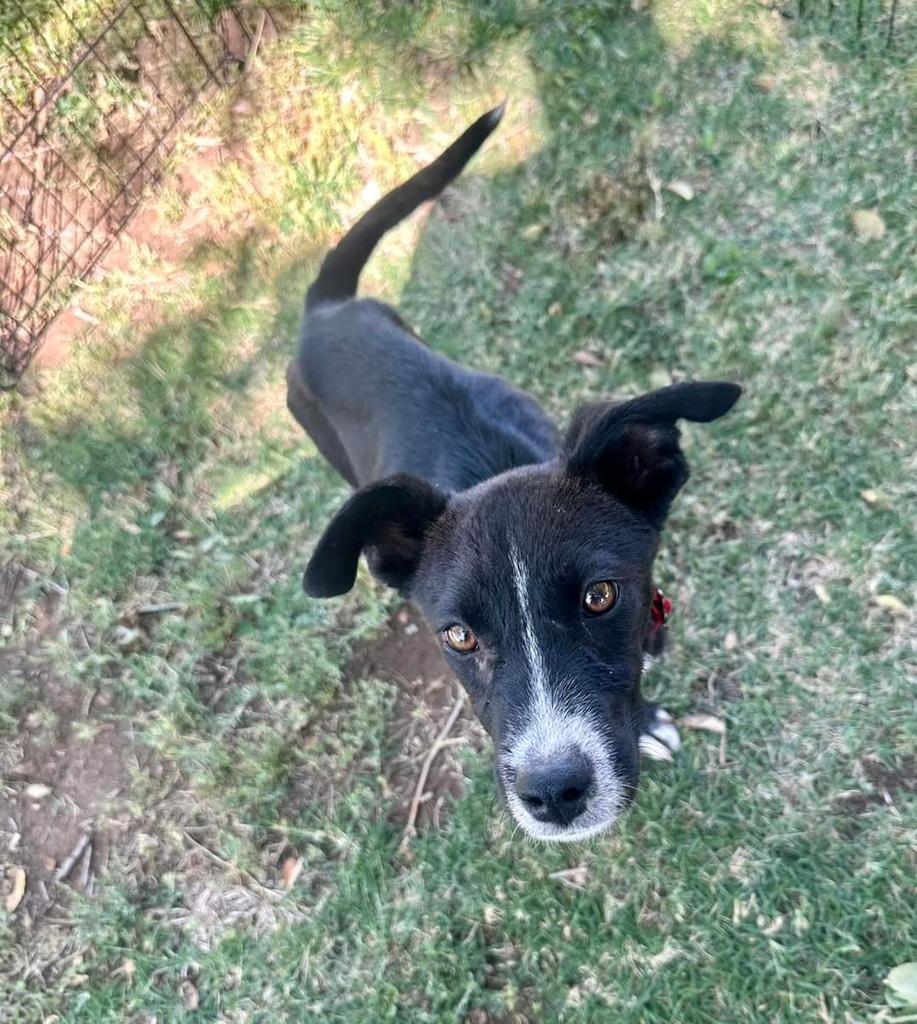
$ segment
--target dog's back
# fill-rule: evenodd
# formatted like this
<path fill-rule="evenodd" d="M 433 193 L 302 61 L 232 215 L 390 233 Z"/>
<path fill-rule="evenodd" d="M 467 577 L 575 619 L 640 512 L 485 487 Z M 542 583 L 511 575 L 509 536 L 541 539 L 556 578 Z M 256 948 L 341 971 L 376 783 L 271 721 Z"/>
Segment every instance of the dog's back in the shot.
<path fill-rule="evenodd" d="M 461 490 L 512 467 L 552 459 L 559 443 L 555 429 L 535 401 L 494 376 L 472 372 L 429 350 L 390 307 L 374 300 L 354 298 L 361 270 L 383 234 L 453 181 L 499 122 L 503 107 L 482 116 L 433 163 L 384 197 L 345 236 L 325 258 L 317 279 L 309 289 L 298 354 L 288 370 L 288 405 L 293 414 L 332 465 L 356 488 L 400 471 L 417 475 L 448 491 Z"/>

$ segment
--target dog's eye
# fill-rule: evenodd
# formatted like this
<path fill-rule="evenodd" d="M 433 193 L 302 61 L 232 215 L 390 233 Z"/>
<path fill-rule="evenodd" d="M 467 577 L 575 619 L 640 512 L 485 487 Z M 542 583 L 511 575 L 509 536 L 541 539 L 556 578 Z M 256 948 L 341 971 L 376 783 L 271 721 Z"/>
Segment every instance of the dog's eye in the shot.
<path fill-rule="evenodd" d="M 471 630 L 460 624 L 455 624 L 442 631 L 442 637 L 445 643 L 453 650 L 459 653 L 470 653 L 478 647 L 477 639 Z"/>
<path fill-rule="evenodd" d="M 618 589 L 617 584 L 609 580 L 594 582 L 588 586 L 583 597 L 583 608 L 591 614 L 601 614 L 610 610 L 616 602 L 618 597 Z"/>

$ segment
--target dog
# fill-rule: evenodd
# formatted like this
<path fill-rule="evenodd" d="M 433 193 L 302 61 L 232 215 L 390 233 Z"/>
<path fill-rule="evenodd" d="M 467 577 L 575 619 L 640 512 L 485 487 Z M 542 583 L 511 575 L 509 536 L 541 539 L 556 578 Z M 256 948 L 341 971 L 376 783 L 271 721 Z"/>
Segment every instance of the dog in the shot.
<path fill-rule="evenodd" d="M 288 408 L 322 453 L 355 491 L 326 526 L 304 573 L 304 589 L 315 599 L 343 595 L 353 586 L 361 553 L 375 577 L 417 605 L 441 641 L 446 656 L 495 746 L 495 779 L 515 822 L 533 839 L 558 842 L 580 841 L 607 831 L 634 797 L 642 752 L 669 760 L 681 743 L 671 716 L 640 696 L 645 655 L 658 649 L 661 597 L 652 586 L 652 567 L 670 504 L 689 476 L 676 422 L 711 423 L 731 410 L 742 389 L 730 382 L 683 382 L 620 403 L 604 402 L 579 409 L 562 435 L 533 398 L 493 376 L 462 367 L 430 350 L 389 305 L 355 296 L 361 270 L 384 234 L 453 181 L 502 119 L 503 106 L 484 114 L 432 163 L 377 202 L 327 254 L 308 293 L 298 350 L 288 369 Z"/>

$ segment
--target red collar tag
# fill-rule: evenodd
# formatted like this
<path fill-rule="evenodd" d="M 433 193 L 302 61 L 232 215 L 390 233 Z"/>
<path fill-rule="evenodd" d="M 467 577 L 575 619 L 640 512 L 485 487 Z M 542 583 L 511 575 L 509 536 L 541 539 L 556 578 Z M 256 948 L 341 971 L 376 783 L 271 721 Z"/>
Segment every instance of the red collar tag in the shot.
<path fill-rule="evenodd" d="M 651 606 L 652 628 L 653 633 L 659 630 L 666 622 L 672 611 L 673 606 L 671 600 L 665 596 L 662 590 L 656 587 Z"/>

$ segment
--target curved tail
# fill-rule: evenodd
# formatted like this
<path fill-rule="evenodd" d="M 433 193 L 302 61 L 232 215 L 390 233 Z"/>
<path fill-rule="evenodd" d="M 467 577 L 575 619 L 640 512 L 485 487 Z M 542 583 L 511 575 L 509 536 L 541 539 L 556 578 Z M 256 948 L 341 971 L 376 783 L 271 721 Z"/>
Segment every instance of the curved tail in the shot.
<path fill-rule="evenodd" d="M 434 198 L 457 177 L 501 120 L 506 102 L 478 119 L 433 162 L 386 195 L 367 212 L 326 256 L 316 279 L 307 292 L 306 307 L 308 311 L 323 303 L 342 300 L 353 296 L 356 292 L 360 273 L 375 247 L 384 234 L 413 212 L 420 204 Z"/>

